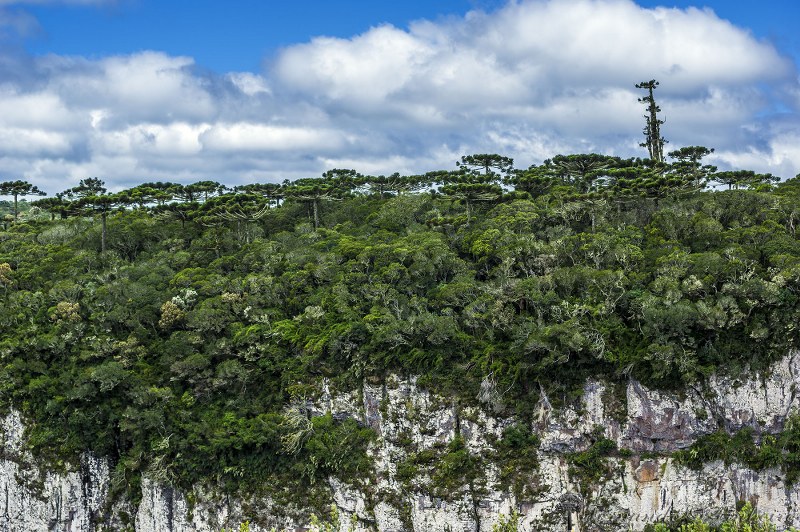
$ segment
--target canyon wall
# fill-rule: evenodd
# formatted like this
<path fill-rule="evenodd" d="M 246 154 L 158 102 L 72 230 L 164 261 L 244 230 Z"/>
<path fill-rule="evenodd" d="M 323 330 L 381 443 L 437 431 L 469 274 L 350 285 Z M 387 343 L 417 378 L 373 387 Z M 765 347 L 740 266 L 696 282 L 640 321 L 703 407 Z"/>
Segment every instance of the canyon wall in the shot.
<path fill-rule="evenodd" d="M 450 399 L 436 396 L 417 385 L 414 379 L 390 377 L 382 384 L 365 383 L 359 391 L 345 393 L 332 390 L 323 382 L 323 394 L 310 408 L 318 414 L 330 412 L 336 417 L 353 417 L 378 435 L 370 450 L 375 464 L 374 479 L 357 488 L 333 477 L 327 480 L 340 515 L 341 529 L 393 531 L 490 531 L 499 518 L 520 511 L 520 530 L 564 531 L 569 521 L 576 531 L 642 529 L 649 523 L 691 513 L 715 520 L 731 514 L 739 501 L 749 501 L 781 527 L 800 526 L 800 486 L 788 486 L 780 470 L 753 471 L 740 466 L 711 462 L 698 472 L 675 464 L 669 454 L 722 427 L 730 431 L 751 426 L 756 434 L 780 432 L 789 415 L 799 409 L 796 394 L 800 377 L 800 354 L 794 353 L 775 364 L 767 374 L 745 380 L 717 377 L 679 394 L 651 390 L 633 380 L 615 387 L 600 381 L 587 381 L 582 397 L 571 406 L 555 409 L 544 395 L 534 409 L 533 431 L 540 439 L 537 467 L 521 472 L 530 491 L 519 501 L 510 489 L 501 487 L 499 468 L 489 460 L 483 460 L 481 478 L 442 494 L 432 489 L 424 471 L 412 479 L 399 473 L 397 468 L 425 450 L 441 452 L 459 434 L 471 456 L 491 456 L 494 444 L 516 420 L 493 415 L 490 406 L 457 407 Z M 86 454 L 72 471 L 47 471 L 38 466 L 24 447 L 24 421 L 13 411 L 2 420 L 2 458 L 0 462 L 0 531 L 69 531 L 132 530 L 143 532 L 221 531 L 251 520 L 250 530 L 305 530 L 309 523 L 301 500 L 294 509 L 274 508 L 269 500 L 242 500 L 199 486 L 188 494 L 143 478 L 141 502 L 111 501 L 112 469 L 105 459 Z M 598 482 L 588 482 L 571 471 L 567 454 L 587 450 L 600 436 L 612 440 L 625 452 L 608 459 Z"/>

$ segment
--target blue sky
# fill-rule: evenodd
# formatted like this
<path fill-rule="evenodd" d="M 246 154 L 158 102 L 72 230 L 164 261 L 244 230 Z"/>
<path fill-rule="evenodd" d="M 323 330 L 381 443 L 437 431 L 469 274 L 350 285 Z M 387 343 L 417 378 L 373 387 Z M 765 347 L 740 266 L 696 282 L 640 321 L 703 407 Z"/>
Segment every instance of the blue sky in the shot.
<path fill-rule="evenodd" d="M 385 22 L 402 28 L 419 19 L 439 20 L 448 17 L 460 17 L 470 10 L 495 10 L 507 3 L 502 0 L 440 0 L 436 1 L 406 0 L 296 0 L 292 1 L 258 0 L 128 0 L 99 6 L 92 2 L 82 5 L 45 3 L 24 8 L 37 20 L 40 27 L 26 41 L 26 48 L 33 53 L 75 54 L 89 57 L 131 53 L 143 50 L 160 50 L 173 55 L 191 55 L 201 65 L 219 72 L 261 70 L 263 61 L 279 48 L 306 41 L 320 35 L 346 38 Z M 767 39 L 796 58 L 800 55 L 800 38 L 795 26 L 800 19 L 800 2 L 793 0 L 767 0 L 757 3 L 752 0 L 674 1 L 638 0 L 638 4 L 645 7 L 708 7 L 722 17 L 751 30 L 760 38 Z"/>
<path fill-rule="evenodd" d="M 667 119 L 664 129 L 670 148 L 696 144 L 716 148 L 712 162 L 723 168 L 749 168 L 790 178 L 800 171 L 800 41 L 793 26 L 800 18 L 800 2 L 561 0 L 326 1 L 208 0 L 0 0 L 0 175 L 27 178 L 54 193 L 85 177 L 100 176 L 117 188 L 148 180 L 188 181 L 211 178 L 231 184 L 318 175 L 331 167 L 351 167 L 366 173 L 416 172 L 449 167 L 463 153 L 496 152 L 514 157 L 521 168 L 556 154 L 593 151 L 625 156 L 644 156 L 638 144 L 643 118 L 634 83 L 654 77 L 662 82 L 656 95 Z"/>
<path fill-rule="evenodd" d="M 175 55 L 191 55 L 203 66 L 219 72 L 261 70 L 263 61 L 278 48 L 306 41 L 315 36 L 322 35 L 346 38 L 367 30 L 372 26 L 387 23 L 402 27 L 421 18 L 436 19 L 448 16 L 460 16 L 472 9 L 494 9 L 505 4 L 499 0 L 472 1 L 456 0 L 429 1 L 347 0 L 297 0 L 293 1 L 257 0 L 172 0 L 168 1 L 132 0 L 98 8 L 93 5 L 37 5 L 26 9 L 39 21 L 41 28 L 36 38 L 29 40 L 26 47 L 32 52 L 89 55 L 125 54 L 147 49 L 160 50 Z"/>

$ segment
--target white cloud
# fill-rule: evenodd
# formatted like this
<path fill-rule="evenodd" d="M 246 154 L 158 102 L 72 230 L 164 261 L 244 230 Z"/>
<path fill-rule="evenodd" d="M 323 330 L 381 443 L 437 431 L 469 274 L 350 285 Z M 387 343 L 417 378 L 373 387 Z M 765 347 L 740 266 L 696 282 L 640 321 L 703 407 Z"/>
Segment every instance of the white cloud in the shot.
<path fill-rule="evenodd" d="M 793 177 L 800 174 L 800 134 L 800 123 L 797 123 L 793 129 L 789 131 L 778 132 L 768 139 L 765 146 L 760 147 L 754 146 L 747 146 L 737 150 L 721 150 L 714 154 L 715 163 L 726 167 L 751 169 L 763 173 L 770 173 L 787 178 Z"/>
<path fill-rule="evenodd" d="M 204 124 L 198 125 L 177 122 L 168 125 L 156 124 L 140 124 L 123 129 L 109 132 L 99 130 L 93 136 L 93 147 L 96 151 L 107 154 L 147 156 L 154 155 L 172 156 L 176 157 L 195 156 L 201 153 L 203 147 L 200 141 L 200 136 L 210 127 Z"/>
<path fill-rule="evenodd" d="M 27 129 L 4 127 L 0 129 L 0 153 L 9 154 L 35 156 L 62 156 L 67 154 L 71 148 L 69 138 L 62 134 L 51 131 L 39 129 Z"/>
<path fill-rule="evenodd" d="M 128 56 L 113 56 L 94 62 L 80 59 L 53 57 L 47 57 L 42 62 L 44 68 L 50 71 L 49 88 L 70 103 L 77 106 L 101 106 L 108 111 L 104 120 L 127 123 L 142 121 L 204 120 L 215 113 L 215 101 L 204 85 L 204 80 L 193 73 L 193 59 L 186 57 L 171 57 L 159 52 L 144 52 Z"/>
<path fill-rule="evenodd" d="M 519 0 L 491 13 L 474 11 L 461 18 L 417 22 L 407 29 L 383 25 L 347 39 L 322 37 L 280 50 L 263 73 L 232 72 L 217 76 L 199 69 L 191 57 L 175 57 L 155 51 L 94 59 L 54 56 L 20 58 L 0 55 L 0 172 L 34 178 L 52 192 L 74 185 L 63 181 L 97 175 L 118 187 L 154 179 L 189 180 L 210 178 L 232 184 L 316 175 L 329 167 L 352 167 L 367 173 L 417 172 L 452 167 L 463 153 L 496 152 L 514 157 L 520 168 L 560 153 L 594 151 L 625 156 L 646 155 L 639 146 L 644 112 L 635 83 L 656 77 L 662 84 L 655 94 L 667 120 L 663 128 L 670 149 L 699 144 L 716 148 L 715 161 L 721 166 L 740 166 L 790 177 L 800 171 L 800 79 L 795 65 L 772 46 L 704 9 L 645 9 L 628 0 Z"/>
<path fill-rule="evenodd" d="M 425 42 L 408 33 L 390 26 L 380 26 L 349 40 L 324 37 L 314 39 L 311 43 L 294 46 L 284 51 L 276 66 L 276 74 L 285 83 L 303 92 L 360 105 L 367 105 L 384 101 L 394 93 L 419 75 L 418 68 L 429 63 L 434 50 Z"/>
<path fill-rule="evenodd" d="M 711 11 L 666 9 L 646 10 L 626 0 L 558 0 L 512 3 L 494 14 L 473 13 L 464 20 L 442 25 L 429 22 L 417 23 L 408 32 L 384 25 L 350 39 L 321 38 L 285 50 L 276 63 L 275 76 L 288 87 L 313 97 L 341 103 L 356 112 L 360 108 L 370 110 L 377 104 L 395 105 L 422 99 L 459 114 L 467 104 L 488 107 L 508 105 L 542 106 L 557 98 L 585 89 L 594 90 L 611 87 L 632 90 L 633 83 L 657 77 L 671 95 L 691 94 L 713 85 L 730 85 L 782 79 L 791 71 L 791 64 L 767 44 L 757 42 L 746 31 L 716 17 Z"/>
<path fill-rule="evenodd" d="M 232 83 L 244 94 L 248 96 L 252 96 L 262 94 L 270 95 L 272 92 L 266 79 L 258 75 L 246 72 L 235 72 L 226 74 L 226 78 Z"/>
<path fill-rule="evenodd" d="M 203 146 L 211 151 L 228 152 L 257 151 L 292 151 L 322 151 L 326 152 L 345 148 L 345 140 L 339 132 L 300 127 L 284 127 L 261 124 L 243 123 L 223 124 L 213 126 L 202 134 L 201 139 Z"/>
<path fill-rule="evenodd" d="M 7 126 L 38 128 L 46 128 L 50 130 L 72 130 L 83 118 L 80 112 L 70 111 L 58 95 L 52 92 L 41 91 L 35 92 L 21 92 L 8 87 L 0 88 L 0 116 L 3 124 Z"/>
<path fill-rule="evenodd" d="M 394 120 L 405 131 L 416 126 L 435 127 L 439 137 L 470 151 L 510 150 L 519 162 L 538 162 L 540 150 L 509 139 L 534 137 L 539 148 L 559 146 L 563 151 L 589 149 L 624 155 L 637 154 L 644 107 L 636 101 L 643 94 L 632 86 L 637 82 L 657 78 L 662 82 L 656 94 L 668 123 L 663 128 L 673 147 L 694 144 L 713 146 L 763 144 L 763 128 L 747 129 L 754 123 L 769 120 L 767 110 L 774 104 L 772 90 L 797 95 L 796 66 L 768 43 L 757 41 L 748 31 L 719 18 L 710 10 L 644 9 L 627 0 L 556 0 L 515 2 L 494 13 L 472 12 L 462 20 L 452 19 L 444 23 L 418 22 L 406 31 L 384 25 L 349 39 L 322 38 L 287 49 L 277 58 L 274 75 L 283 90 L 318 103 L 338 119 L 363 121 Z M 800 167 L 800 159 L 788 154 L 781 168 Z"/>

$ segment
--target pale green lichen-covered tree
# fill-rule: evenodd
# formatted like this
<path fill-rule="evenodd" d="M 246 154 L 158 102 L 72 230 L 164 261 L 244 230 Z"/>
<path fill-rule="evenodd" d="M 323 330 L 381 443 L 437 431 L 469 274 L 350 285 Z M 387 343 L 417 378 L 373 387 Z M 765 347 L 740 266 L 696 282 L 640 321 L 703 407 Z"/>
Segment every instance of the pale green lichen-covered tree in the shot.
<path fill-rule="evenodd" d="M 647 140 L 639 145 L 648 149 L 650 159 L 660 162 L 664 162 L 664 145 L 667 141 L 661 136 L 660 127 L 665 121 L 659 119 L 657 113 L 661 111 L 660 107 L 655 102 L 653 91 L 660 83 L 655 80 L 649 80 L 635 85 L 636 88 L 648 90 L 648 95 L 638 99 L 639 102 L 647 104 L 646 125 L 643 131 Z"/>

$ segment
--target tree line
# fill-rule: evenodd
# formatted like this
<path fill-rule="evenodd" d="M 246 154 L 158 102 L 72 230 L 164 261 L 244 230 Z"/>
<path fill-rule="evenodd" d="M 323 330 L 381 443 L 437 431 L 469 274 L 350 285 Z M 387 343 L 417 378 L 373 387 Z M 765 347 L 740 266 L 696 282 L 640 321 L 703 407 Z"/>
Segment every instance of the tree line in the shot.
<path fill-rule="evenodd" d="M 323 203 L 361 194 L 383 197 L 425 190 L 464 205 L 467 222 L 471 221 L 473 207 L 479 203 L 491 203 L 516 198 L 531 198 L 562 188 L 562 193 L 622 201 L 630 197 L 647 197 L 656 200 L 665 196 L 701 190 L 711 185 L 725 186 L 729 189 L 768 187 L 781 179 L 775 176 L 744 170 L 718 172 L 715 166 L 703 164 L 702 159 L 715 151 L 701 146 L 691 146 L 670 152 L 671 164 L 652 159 L 622 158 L 596 154 L 559 155 L 524 170 L 515 169 L 511 158 L 496 154 L 465 155 L 456 164 L 458 169 L 434 171 L 418 175 L 369 176 L 350 169 L 331 169 L 318 178 L 306 178 L 278 183 L 255 183 L 231 187 L 209 180 L 186 184 L 167 182 L 148 182 L 114 193 L 109 193 L 103 180 L 95 177 L 81 180 L 78 185 L 46 198 L 33 201 L 31 205 L 62 219 L 72 216 L 97 216 L 101 223 L 101 250 L 106 250 L 107 219 L 110 212 L 125 208 L 146 209 L 162 217 L 170 216 L 185 222 L 191 220 L 206 225 L 257 220 L 269 210 L 287 201 L 304 204 L 316 229 L 320 224 L 320 213 Z M 36 185 L 24 180 L 0 182 L 0 196 L 13 197 L 13 210 L 4 222 L 18 220 L 18 198 L 46 195 Z"/>

